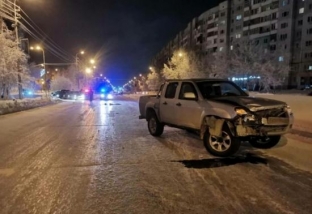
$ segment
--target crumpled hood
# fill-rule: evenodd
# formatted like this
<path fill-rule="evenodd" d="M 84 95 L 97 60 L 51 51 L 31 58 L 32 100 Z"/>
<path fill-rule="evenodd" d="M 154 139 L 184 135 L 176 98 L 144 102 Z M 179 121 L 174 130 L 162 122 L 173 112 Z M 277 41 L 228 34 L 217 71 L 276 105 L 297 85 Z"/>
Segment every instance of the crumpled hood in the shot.
<path fill-rule="evenodd" d="M 256 97 L 244 96 L 232 96 L 230 97 L 219 97 L 211 99 L 211 101 L 215 101 L 218 102 L 231 104 L 236 106 L 243 107 L 250 109 L 251 111 L 255 111 L 268 109 L 275 108 L 280 108 L 286 106 L 286 103 L 280 101 L 269 99 Z"/>

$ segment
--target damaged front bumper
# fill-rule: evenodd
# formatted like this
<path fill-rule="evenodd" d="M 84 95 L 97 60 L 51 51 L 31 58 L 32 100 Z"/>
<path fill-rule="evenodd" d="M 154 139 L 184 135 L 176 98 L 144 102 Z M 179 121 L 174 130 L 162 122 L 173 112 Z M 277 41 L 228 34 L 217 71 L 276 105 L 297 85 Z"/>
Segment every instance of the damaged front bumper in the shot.
<path fill-rule="evenodd" d="M 275 110 L 268 110 L 265 112 L 255 112 L 255 114 L 245 115 L 241 116 L 236 119 L 235 124 L 236 133 L 237 137 L 258 136 L 268 136 L 283 135 L 287 133 L 292 127 L 294 121 L 294 117 L 292 112 L 285 109 L 278 114 L 269 115 Z"/>

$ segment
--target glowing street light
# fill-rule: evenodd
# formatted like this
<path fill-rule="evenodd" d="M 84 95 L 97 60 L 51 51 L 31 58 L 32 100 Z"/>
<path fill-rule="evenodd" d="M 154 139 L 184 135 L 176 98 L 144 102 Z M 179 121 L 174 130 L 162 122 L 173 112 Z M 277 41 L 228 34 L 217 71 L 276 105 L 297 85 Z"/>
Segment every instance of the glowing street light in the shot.
<path fill-rule="evenodd" d="M 47 82 L 46 67 L 45 52 L 43 48 L 42 48 L 38 45 L 34 48 L 35 47 L 30 47 L 31 50 L 38 50 L 42 51 L 43 57 L 43 66 L 45 74 L 45 84 Z M 46 89 L 47 91 L 47 86 Z"/>
<path fill-rule="evenodd" d="M 142 74 L 139 74 L 140 77 L 142 77 Z"/>
<path fill-rule="evenodd" d="M 58 71 L 57 67 L 55 70 L 56 71 Z"/>
<path fill-rule="evenodd" d="M 98 67 L 94 66 L 92 67 L 95 69 Z"/>
<path fill-rule="evenodd" d="M 134 81 L 136 78 L 137 77 L 134 77 Z"/>
<path fill-rule="evenodd" d="M 90 68 L 86 68 L 86 73 L 90 74 L 92 71 Z"/>
<path fill-rule="evenodd" d="M 178 56 L 181 57 L 183 56 L 183 53 L 179 52 Z"/>
<path fill-rule="evenodd" d="M 92 58 L 90 61 L 91 64 L 94 64 L 95 62 L 94 58 L 93 60 Z"/>
<path fill-rule="evenodd" d="M 100 74 L 101 78 L 103 75 L 104 74 Z"/>

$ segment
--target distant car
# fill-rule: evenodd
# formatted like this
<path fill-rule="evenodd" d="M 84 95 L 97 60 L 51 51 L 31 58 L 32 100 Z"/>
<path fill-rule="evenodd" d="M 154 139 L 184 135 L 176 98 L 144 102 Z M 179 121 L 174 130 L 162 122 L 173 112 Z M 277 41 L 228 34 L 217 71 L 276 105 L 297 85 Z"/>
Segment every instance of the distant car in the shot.
<path fill-rule="evenodd" d="M 114 98 L 112 97 L 114 97 L 112 93 L 107 93 L 104 92 L 100 93 L 100 99 L 103 100 L 109 100 Z"/>
<path fill-rule="evenodd" d="M 85 96 L 83 92 L 81 91 L 69 91 L 64 94 L 64 99 L 79 100 L 84 100 L 85 98 Z"/>
<path fill-rule="evenodd" d="M 71 91 L 69 90 L 62 90 L 53 92 L 52 93 L 51 95 L 56 98 L 65 99 L 65 95 L 69 92 Z"/>

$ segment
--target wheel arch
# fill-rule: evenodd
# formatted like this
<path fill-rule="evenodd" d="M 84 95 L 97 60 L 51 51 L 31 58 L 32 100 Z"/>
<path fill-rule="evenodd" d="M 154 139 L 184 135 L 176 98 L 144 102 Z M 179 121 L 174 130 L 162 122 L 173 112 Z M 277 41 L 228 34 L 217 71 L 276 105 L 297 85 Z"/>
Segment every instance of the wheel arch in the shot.
<path fill-rule="evenodd" d="M 201 125 L 200 134 L 200 138 L 203 139 L 206 131 L 209 131 L 210 134 L 217 136 L 221 136 L 224 126 L 227 126 L 230 130 L 232 135 L 235 136 L 236 134 L 235 127 L 233 123 L 230 119 L 224 118 L 214 115 L 207 115 L 203 117 Z"/>

